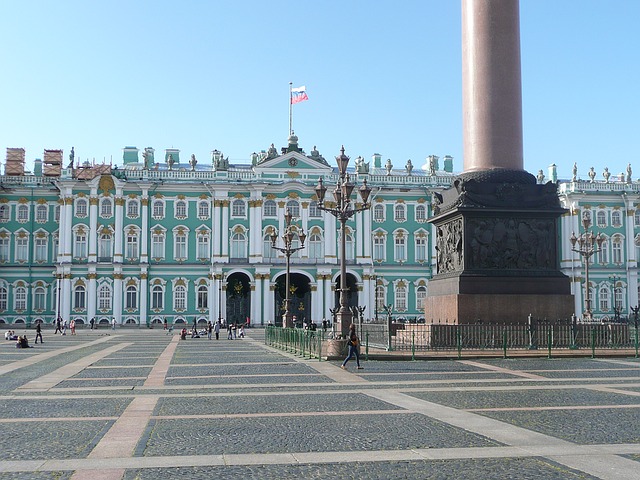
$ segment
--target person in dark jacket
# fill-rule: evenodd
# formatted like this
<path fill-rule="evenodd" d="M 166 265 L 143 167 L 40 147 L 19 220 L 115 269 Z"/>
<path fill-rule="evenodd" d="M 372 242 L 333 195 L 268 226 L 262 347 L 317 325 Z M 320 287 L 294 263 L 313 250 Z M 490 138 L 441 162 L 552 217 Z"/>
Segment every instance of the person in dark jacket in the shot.
<path fill-rule="evenodd" d="M 359 348 L 360 342 L 356 332 L 356 326 L 352 323 L 349 329 L 348 341 L 349 353 L 343 362 L 340 368 L 346 369 L 346 365 L 349 360 L 355 355 L 357 367 L 358 370 L 364 368 L 360 365 L 359 356 Z"/>

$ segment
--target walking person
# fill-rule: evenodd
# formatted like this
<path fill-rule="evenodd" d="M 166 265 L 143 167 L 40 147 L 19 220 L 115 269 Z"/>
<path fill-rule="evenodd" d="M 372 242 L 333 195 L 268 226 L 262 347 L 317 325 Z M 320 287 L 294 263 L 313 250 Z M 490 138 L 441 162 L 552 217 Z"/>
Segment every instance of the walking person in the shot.
<path fill-rule="evenodd" d="M 233 339 L 232 326 L 233 325 L 229 323 L 227 327 L 228 337 L 229 340 Z"/>
<path fill-rule="evenodd" d="M 57 334 L 58 332 L 62 333 L 61 323 L 61 319 L 59 316 L 56 321 L 56 330 L 55 328 L 54 334 Z"/>
<path fill-rule="evenodd" d="M 209 321 L 208 324 L 207 331 L 208 339 L 211 340 L 212 338 L 212 333 L 213 327 L 211 321 Z"/>
<path fill-rule="evenodd" d="M 76 325 L 76 323 L 74 319 L 72 319 L 70 323 L 71 335 L 76 335 L 75 331 Z"/>
<path fill-rule="evenodd" d="M 115 317 L 112 317 L 112 321 L 111 322 L 112 326 L 112 330 L 115 330 L 116 328 L 116 321 Z"/>
<path fill-rule="evenodd" d="M 93 330 L 94 328 L 95 321 L 95 317 L 93 317 L 90 321 L 90 329 Z"/>
<path fill-rule="evenodd" d="M 216 340 L 219 340 L 220 326 L 221 328 L 220 321 L 217 321 L 215 324 L 214 328 Z"/>
<path fill-rule="evenodd" d="M 42 344 L 43 342 L 41 330 L 41 325 L 39 321 L 36 326 L 36 331 L 35 344 L 39 343 L 38 342 L 38 338 L 40 338 L 40 343 Z"/>
<path fill-rule="evenodd" d="M 163 322 L 164 326 L 164 330 L 167 330 L 168 328 L 168 322 L 166 318 L 165 317 Z"/>
<path fill-rule="evenodd" d="M 66 330 L 68 326 L 68 324 L 67 319 L 64 319 L 62 323 L 62 335 L 66 335 Z"/>
<path fill-rule="evenodd" d="M 356 332 L 356 327 L 354 323 L 352 323 L 349 328 L 348 343 L 349 349 L 349 353 L 343 362 L 341 366 L 342 369 L 346 369 L 346 365 L 349 360 L 355 355 L 357 367 L 358 370 L 364 368 L 360 366 L 359 355 L 359 348 L 360 342 Z"/>

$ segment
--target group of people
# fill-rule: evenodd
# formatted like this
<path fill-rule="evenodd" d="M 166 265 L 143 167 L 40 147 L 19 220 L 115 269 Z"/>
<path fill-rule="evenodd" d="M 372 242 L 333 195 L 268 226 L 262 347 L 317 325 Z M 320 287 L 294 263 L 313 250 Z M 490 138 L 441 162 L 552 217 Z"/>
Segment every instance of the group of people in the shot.
<path fill-rule="evenodd" d="M 187 330 L 187 328 L 183 327 L 180 332 L 181 339 L 185 340 L 190 333 L 191 338 L 198 338 L 206 333 L 208 339 L 211 340 L 214 334 L 217 341 L 220 337 L 220 332 L 223 327 L 223 319 L 212 323 L 211 321 L 207 322 L 205 329 L 199 331 L 195 319 L 191 330 Z M 243 324 L 237 325 L 233 323 L 229 323 L 227 326 L 227 332 L 228 334 L 227 339 L 232 340 L 230 339 L 245 338 L 245 325 Z M 171 333 L 173 327 L 168 327 L 166 319 L 164 325 L 164 329 Z"/>

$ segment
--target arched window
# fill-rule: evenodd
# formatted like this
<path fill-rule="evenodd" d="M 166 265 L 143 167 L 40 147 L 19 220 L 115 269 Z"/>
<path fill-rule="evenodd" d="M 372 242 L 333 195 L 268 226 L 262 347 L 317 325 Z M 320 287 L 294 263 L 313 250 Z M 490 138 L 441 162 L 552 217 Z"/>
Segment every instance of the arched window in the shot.
<path fill-rule="evenodd" d="M 313 233 L 309 236 L 309 240 L 308 249 L 309 247 L 308 254 L 309 258 L 320 259 L 324 258 L 324 243 L 322 237 L 319 233 Z"/>
<path fill-rule="evenodd" d="M 0 287 L 0 311 L 6 311 L 8 308 L 8 291 L 7 286 L 3 285 L 1 286 Z"/>
<path fill-rule="evenodd" d="M 597 226 L 600 227 L 606 227 L 607 225 L 607 218 L 606 211 L 600 209 L 597 213 L 596 217 L 597 221 Z"/>
<path fill-rule="evenodd" d="M 423 205 L 417 205 L 416 208 L 415 212 L 416 216 L 416 220 L 420 222 L 426 220 L 426 207 Z"/>
<path fill-rule="evenodd" d="M 112 215 L 112 203 L 111 199 L 107 198 L 103 198 L 101 203 L 101 207 L 100 214 L 103 217 L 111 217 Z"/>
<path fill-rule="evenodd" d="M 25 287 L 20 286 L 15 288 L 14 293 L 14 310 L 26 310 L 27 296 L 27 291 Z"/>
<path fill-rule="evenodd" d="M 246 249 L 246 237 L 244 233 L 237 232 L 232 235 L 231 240 L 231 247 L 230 258 L 247 258 Z"/>
<path fill-rule="evenodd" d="M 268 233 L 263 236 L 263 257 L 268 259 L 269 258 L 275 258 L 276 256 L 276 250 L 272 247 L 272 243 L 270 235 Z"/>
<path fill-rule="evenodd" d="M 421 285 L 416 288 L 416 308 L 419 312 L 423 312 L 424 308 L 424 302 L 426 298 L 427 294 L 427 290 L 426 286 Z"/>
<path fill-rule="evenodd" d="M 125 308 L 128 309 L 134 309 L 134 310 L 138 308 L 138 294 L 136 286 L 132 285 L 128 285 L 126 289 L 125 302 Z"/>
<path fill-rule="evenodd" d="M 591 262 L 592 263 L 595 261 L 601 264 L 605 264 L 609 263 L 609 255 L 608 257 L 609 249 L 609 240 L 605 237 L 602 243 L 600 251 L 593 256 Z M 598 258 L 594 260 L 594 257 Z"/>
<path fill-rule="evenodd" d="M 4 235 L 0 237 L 0 263 L 4 263 L 9 261 L 9 257 L 10 239 L 8 235 Z"/>
<path fill-rule="evenodd" d="M 263 215 L 266 217 L 275 217 L 277 214 L 277 206 L 275 201 L 270 199 L 264 202 L 263 207 Z"/>
<path fill-rule="evenodd" d="M 373 260 L 377 262 L 385 262 L 385 239 L 384 235 L 375 235 L 373 239 Z"/>
<path fill-rule="evenodd" d="M 154 219 L 160 219 L 164 218 L 164 202 L 161 200 L 154 200 L 152 206 L 152 215 Z"/>
<path fill-rule="evenodd" d="M 36 287 L 34 290 L 34 299 L 33 306 L 34 310 L 41 311 L 45 310 L 46 306 L 46 290 L 42 287 Z"/>
<path fill-rule="evenodd" d="M 300 206 L 297 200 L 288 200 L 286 204 L 286 210 L 288 210 L 294 218 L 299 218 L 300 216 Z"/>
<path fill-rule="evenodd" d="M 599 309 L 602 311 L 608 311 L 609 309 L 609 292 L 608 288 L 604 286 L 600 288 L 599 293 Z"/>
<path fill-rule="evenodd" d="M 201 219 L 205 219 L 209 218 L 209 201 L 207 200 L 203 200 L 198 203 L 198 217 Z"/>
<path fill-rule="evenodd" d="M 309 207 L 309 217 L 312 218 L 317 218 L 322 216 L 322 212 L 319 208 L 318 210 L 318 205 L 317 201 L 311 201 Z"/>
<path fill-rule="evenodd" d="M 404 204 L 396 204 L 394 208 L 394 220 L 397 222 L 404 222 L 406 219 L 405 211 L 405 207 Z"/>
<path fill-rule="evenodd" d="M 612 226 L 616 227 L 620 227 L 622 225 L 621 218 L 621 212 L 615 209 L 612 213 L 611 218 L 612 222 Z"/>
<path fill-rule="evenodd" d="M 160 285 L 154 285 L 152 288 L 152 308 L 155 309 L 160 310 L 164 309 L 164 288 Z"/>
<path fill-rule="evenodd" d="M 23 223 L 27 221 L 29 216 L 29 207 L 26 205 L 19 205 L 17 209 L 17 221 Z"/>
<path fill-rule="evenodd" d="M 383 222 L 385 218 L 384 213 L 384 205 L 380 204 L 376 204 L 374 207 L 373 213 L 373 217 L 374 221 L 379 222 Z"/>
<path fill-rule="evenodd" d="M 82 285 L 77 285 L 74 290 L 74 301 L 73 306 L 74 310 L 84 310 L 86 307 L 86 288 Z"/>
<path fill-rule="evenodd" d="M 198 287 L 197 294 L 197 308 L 200 310 L 207 309 L 208 307 L 208 287 L 205 285 L 201 285 Z"/>
<path fill-rule="evenodd" d="M 111 289 L 108 284 L 104 284 L 99 287 L 98 292 L 98 308 L 105 311 L 107 310 L 111 310 L 112 300 Z"/>
<path fill-rule="evenodd" d="M 186 287 L 183 285 L 179 285 L 174 288 L 174 311 L 182 311 L 186 310 Z"/>
<path fill-rule="evenodd" d="M 139 215 L 139 205 L 138 200 L 133 199 L 129 199 L 127 203 L 127 216 L 130 218 L 137 218 Z"/>
<path fill-rule="evenodd" d="M 9 206 L 6 204 L 0 204 L 0 221 L 1 221 L 5 222 L 9 220 L 10 215 Z"/>
<path fill-rule="evenodd" d="M 232 216 L 235 217 L 245 217 L 246 215 L 246 204 L 244 200 L 240 199 L 235 199 L 232 203 Z"/>
<path fill-rule="evenodd" d="M 175 217 L 181 219 L 182 219 L 186 218 L 187 214 L 187 206 L 186 202 L 182 200 L 178 200 L 175 204 Z"/>
<path fill-rule="evenodd" d="M 36 208 L 36 222 L 41 223 L 43 223 L 47 221 L 48 215 L 48 206 L 46 205 L 38 205 Z"/>

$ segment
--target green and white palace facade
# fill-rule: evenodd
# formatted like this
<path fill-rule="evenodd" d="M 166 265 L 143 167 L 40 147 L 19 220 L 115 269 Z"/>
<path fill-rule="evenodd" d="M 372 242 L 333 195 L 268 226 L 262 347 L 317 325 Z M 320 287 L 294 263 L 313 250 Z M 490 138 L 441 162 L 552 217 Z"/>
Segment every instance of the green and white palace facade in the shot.
<path fill-rule="evenodd" d="M 452 157 L 428 156 L 425 167 L 414 168 L 411 162 L 392 162 L 375 153 L 370 160 L 353 156 L 348 169 L 357 187 L 366 179 L 371 188 L 370 209 L 353 215 L 343 233 L 334 217 L 318 208 L 315 187 L 321 177 L 325 181 L 329 206 L 338 175 L 333 157 L 339 154 L 339 145 L 326 160 L 314 147 L 310 154 L 303 152 L 295 135 L 290 136 L 287 147 L 254 153 L 245 164 L 231 163 L 216 149 L 206 161 L 183 155 L 178 149 L 167 149 L 160 154 L 152 148 L 125 147 L 122 163 L 116 166 L 76 162 L 72 150 L 68 166 L 35 159 L 33 172 L 22 172 L 7 160 L 0 182 L 0 323 L 17 325 L 52 324 L 58 316 L 85 324 L 91 321 L 146 326 L 166 321 L 173 324 L 214 321 L 221 317 L 230 322 L 249 322 L 255 326 L 281 322 L 286 270 L 286 258 L 272 247 L 271 235 L 284 232 L 286 212 L 293 214 L 296 233 L 306 232 L 304 248 L 290 256 L 291 308 L 298 323 L 330 320 L 337 303 L 340 272 L 339 246 L 341 235 L 346 235 L 346 263 L 350 305 L 364 307 L 364 321 L 387 317 L 382 307 L 390 306 L 393 318 L 415 322 L 424 317 L 423 304 L 430 278 L 435 274 L 436 255 L 433 226 L 426 221 L 431 215 L 431 195 L 451 186 L 454 177 Z M 596 319 L 613 317 L 616 305 L 625 317 L 638 302 L 637 264 L 640 257 L 640 183 L 623 174 L 594 178 L 557 181 L 553 164 L 546 179 L 540 171 L 539 182 L 554 181 L 567 212 L 561 219 L 561 268 L 572 280 L 576 315 L 583 311 L 585 278 L 582 257 L 573 251 L 569 237 L 582 231 L 580 218 L 587 212 L 593 220 L 593 229 L 606 237 L 602 250 L 592 257 L 589 272 L 593 315 Z"/>

